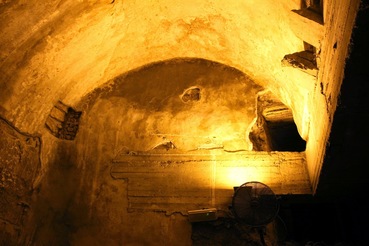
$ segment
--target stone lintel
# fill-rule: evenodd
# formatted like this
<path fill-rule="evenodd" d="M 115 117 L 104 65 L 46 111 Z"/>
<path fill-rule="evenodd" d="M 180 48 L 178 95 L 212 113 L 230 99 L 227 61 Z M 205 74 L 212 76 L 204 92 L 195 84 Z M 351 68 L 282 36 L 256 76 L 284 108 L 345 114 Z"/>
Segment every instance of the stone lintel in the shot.
<path fill-rule="evenodd" d="M 321 45 L 321 42 L 323 38 L 324 34 L 323 17 L 315 12 L 311 10 L 307 9 L 302 9 L 298 10 L 292 10 L 290 16 L 289 21 L 291 29 L 294 31 L 295 35 L 307 43 L 311 44 L 319 50 Z"/>

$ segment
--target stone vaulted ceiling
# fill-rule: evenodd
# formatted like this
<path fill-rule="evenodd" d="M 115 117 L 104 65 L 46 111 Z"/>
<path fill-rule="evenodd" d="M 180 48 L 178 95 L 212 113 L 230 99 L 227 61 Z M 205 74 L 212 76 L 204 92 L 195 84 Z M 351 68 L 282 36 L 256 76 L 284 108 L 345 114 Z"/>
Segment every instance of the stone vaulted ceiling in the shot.
<path fill-rule="evenodd" d="M 128 202 L 120 197 L 118 202 L 132 209 L 183 212 L 195 197 L 201 197 L 198 205 L 210 204 L 225 207 L 232 194 L 231 182 L 249 179 L 258 179 L 265 182 L 280 194 L 313 194 L 316 190 L 344 73 L 345 60 L 348 54 L 351 34 L 360 1 L 254 0 L 233 1 L 193 0 L 184 1 L 158 0 L 137 1 L 133 0 L 48 0 L 44 1 L 4 0 L 0 3 L 0 109 L 2 142 L 1 167 L 3 178 L 0 188 L 13 187 L 9 182 L 16 182 L 10 176 L 14 174 L 27 185 L 12 193 L 27 191 L 29 185 L 37 191 L 44 184 L 67 190 L 59 197 L 49 201 L 52 207 L 73 207 L 73 213 L 84 210 L 86 218 L 92 219 L 94 212 L 104 211 L 114 195 L 127 192 Z M 286 124 L 293 126 L 302 146 L 285 152 L 271 146 L 279 140 L 292 138 L 289 131 L 276 131 Z M 30 196 L 21 201 L 9 194 L 9 202 L 3 206 L 22 205 L 21 212 L 0 212 L 15 225 L 22 223 L 22 211 L 30 206 Z M 187 176 L 192 182 L 182 190 L 184 199 L 177 200 L 171 197 L 172 183 L 184 184 Z M 37 200 L 40 204 L 54 195 L 52 191 L 42 190 L 44 197 Z M 111 183 L 129 179 L 126 190 Z M 36 221 L 44 206 L 40 205 L 29 221 Z M 119 217 L 119 208 L 114 206 L 111 213 Z M 8 162 L 14 162 L 14 170 L 8 169 Z M 150 188 L 159 183 L 158 191 Z"/>

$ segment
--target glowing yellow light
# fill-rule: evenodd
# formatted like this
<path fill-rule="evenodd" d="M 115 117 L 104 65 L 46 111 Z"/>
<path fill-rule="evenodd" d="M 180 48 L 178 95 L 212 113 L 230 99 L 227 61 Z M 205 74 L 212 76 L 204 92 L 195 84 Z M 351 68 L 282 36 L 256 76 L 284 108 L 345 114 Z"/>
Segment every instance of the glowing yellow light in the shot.
<path fill-rule="evenodd" d="M 236 166 L 238 167 L 233 167 L 221 168 L 221 170 L 218 169 L 217 176 L 217 185 L 219 188 L 226 189 L 232 189 L 234 186 L 238 186 L 246 182 L 254 181 L 267 182 L 267 178 L 265 174 L 265 169 L 255 166 Z"/>
<path fill-rule="evenodd" d="M 256 176 L 255 174 L 257 170 L 254 169 L 256 168 L 248 168 L 246 171 L 245 168 L 231 168 L 228 173 L 226 180 L 229 184 L 229 185 L 233 184 L 233 185 L 237 184 L 241 184 L 247 181 L 256 180 L 260 180 L 254 176 Z"/>

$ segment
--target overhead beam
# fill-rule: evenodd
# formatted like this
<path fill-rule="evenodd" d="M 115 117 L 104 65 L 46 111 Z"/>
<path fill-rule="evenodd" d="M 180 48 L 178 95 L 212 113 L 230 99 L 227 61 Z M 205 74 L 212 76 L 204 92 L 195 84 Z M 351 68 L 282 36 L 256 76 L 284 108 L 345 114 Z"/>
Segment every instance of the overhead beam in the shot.
<path fill-rule="evenodd" d="M 306 8 L 307 9 L 294 10 L 290 11 L 289 20 L 290 27 L 298 38 L 312 45 L 318 49 L 320 49 L 321 43 L 323 39 L 324 34 L 323 17 L 317 13 L 311 10 Z"/>

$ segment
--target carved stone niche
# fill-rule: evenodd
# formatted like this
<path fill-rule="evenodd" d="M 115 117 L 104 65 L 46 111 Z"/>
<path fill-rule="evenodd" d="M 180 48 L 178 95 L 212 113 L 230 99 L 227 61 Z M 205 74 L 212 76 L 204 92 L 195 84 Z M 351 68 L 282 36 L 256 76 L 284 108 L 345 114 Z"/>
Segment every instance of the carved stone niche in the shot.
<path fill-rule="evenodd" d="M 280 151 L 299 152 L 304 151 L 306 147 L 306 143 L 300 136 L 294 121 L 292 111 L 277 98 L 272 93 L 268 92 L 269 93 L 259 94 L 257 101 L 257 120 L 250 133 L 250 139 L 253 143 L 253 151 Z"/>
<path fill-rule="evenodd" d="M 46 121 L 45 126 L 49 130 L 51 134 L 58 138 L 68 140 L 74 140 L 75 137 L 78 131 L 79 125 L 79 120 L 82 113 L 75 110 L 73 108 L 66 105 L 59 101 L 52 109 Z"/>

